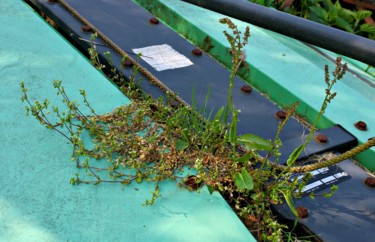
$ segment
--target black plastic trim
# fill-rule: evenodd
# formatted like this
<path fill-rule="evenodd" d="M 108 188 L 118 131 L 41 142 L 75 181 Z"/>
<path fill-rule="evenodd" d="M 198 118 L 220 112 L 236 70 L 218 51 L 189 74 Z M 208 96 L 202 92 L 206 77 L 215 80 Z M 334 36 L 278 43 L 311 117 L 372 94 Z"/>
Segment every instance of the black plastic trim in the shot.
<path fill-rule="evenodd" d="M 265 7 L 243 0 L 182 0 L 183 1 L 229 16 L 284 35 L 309 43 L 351 58 L 361 61 L 370 65 L 375 66 L 375 41 L 334 28 L 282 12 L 275 9 Z"/>

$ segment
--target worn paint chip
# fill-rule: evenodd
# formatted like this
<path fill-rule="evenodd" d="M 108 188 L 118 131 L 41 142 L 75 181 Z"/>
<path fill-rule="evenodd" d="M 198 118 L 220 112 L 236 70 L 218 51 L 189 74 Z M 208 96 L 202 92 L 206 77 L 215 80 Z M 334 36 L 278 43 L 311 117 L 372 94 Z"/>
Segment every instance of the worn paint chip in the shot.
<path fill-rule="evenodd" d="M 145 47 L 144 48 L 132 49 L 134 53 L 139 54 L 141 53 L 141 58 L 153 67 L 155 70 L 160 71 L 185 67 L 189 66 L 193 64 L 189 59 L 175 50 L 170 46 L 166 44 L 161 45 L 157 45 Z"/>

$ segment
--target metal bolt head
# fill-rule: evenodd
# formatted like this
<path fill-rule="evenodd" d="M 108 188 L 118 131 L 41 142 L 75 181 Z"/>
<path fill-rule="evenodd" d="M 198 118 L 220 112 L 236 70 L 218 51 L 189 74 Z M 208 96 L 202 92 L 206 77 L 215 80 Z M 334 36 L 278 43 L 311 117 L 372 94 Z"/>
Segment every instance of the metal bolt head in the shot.
<path fill-rule="evenodd" d="M 153 17 L 154 18 L 150 18 L 149 21 L 151 24 L 159 24 L 159 20 L 157 18 Z"/>
<path fill-rule="evenodd" d="M 243 85 L 241 88 L 241 91 L 245 93 L 251 93 L 252 91 L 252 90 L 251 86 L 247 85 Z"/>
<path fill-rule="evenodd" d="M 200 49 L 196 48 L 192 50 L 192 54 L 196 56 L 201 56 L 202 55 L 202 51 Z"/>
<path fill-rule="evenodd" d="M 86 25 L 82 25 L 84 26 L 81 26 L 81 31 L 85 32 L 89 33 L 87 32 L 92 32 L 92 28 Z"/>
<path fill-rule="evenodd" d="M 299 218 L 307 218 L 309 214 L 308 209 L 304 207 L 300 206 L 298 207 L 296 207 L 296 208 L 298 215 Z"/>
<path fill-rule="evenodd" d="M 285 111 L 279 110 L 281 111 L 279 111 L 275 114 L 276 118 L 280 119 L 281 120 L 285 120 L 287 115 Z"/>
<path fill-rule="evenodd" d="M 362 131 L 366 131 L 367 129 L 367 125 L 366 123 L 362 121 L 358 121 L 355 125 L 356 128 Z"/>
<path fill-rule="evenodd" d="M 365 182 L 365 183 L 368 187 L 375 188 L 375 178 L 373 177 L 367 177 L 364 182 Z"/>
<path fill-rule="evenodd" d="M 320 144 L 326 144 L 328 141 L 328 137 L 326 135 L 322 134 L 318 134 L 313 138 Z"/>
<path fill-rule="evenodd" d="M 134 65 L 132 61 L 127 59 L 128 60 L 124 60 L 122 63 L 123 66 L 126 67 L 132 67 Z"/>

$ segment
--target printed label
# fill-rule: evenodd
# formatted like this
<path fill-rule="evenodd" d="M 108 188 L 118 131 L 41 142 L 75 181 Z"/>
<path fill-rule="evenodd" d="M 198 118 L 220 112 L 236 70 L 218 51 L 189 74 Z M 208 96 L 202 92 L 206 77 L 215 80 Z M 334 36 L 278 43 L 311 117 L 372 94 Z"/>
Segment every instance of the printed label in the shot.
<path fill-rule="evenodd" d="M 310 172 L 313 176 L 311 180 L 310 180 L 302 191 L 303 193 L 307 194 L 313 192 L 317 192 L 328 188 L 335 184 L 337 184 L 343 181 L 350 179 L 350 176 L 340 168 L 336 165 L 334 165 L 329 167 L 323 168 L 316 170 Z M 293 180 L 296 176 L 298 180 L 300 180 L 304 177 L 302 173 L 297 173 L 290 179 Z"/>
<path fill-rule="evenodd" d="M 161 45 L 157 45 L 141 48 L 136 49 L 132 49 L 135 54 L 141 54 L 141 58 L 146 62 L 152 66 L 155 70 L 160 71 L 185 67 L 189 66 L 193 64 L 189 59 L 175 50 L 170 46 L 166 44 Z"/>

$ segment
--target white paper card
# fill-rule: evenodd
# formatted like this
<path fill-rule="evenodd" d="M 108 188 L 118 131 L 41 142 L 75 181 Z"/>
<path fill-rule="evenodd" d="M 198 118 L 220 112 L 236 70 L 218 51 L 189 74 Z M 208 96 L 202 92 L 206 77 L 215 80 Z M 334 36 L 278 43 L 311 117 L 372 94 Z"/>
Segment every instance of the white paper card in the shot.
<path fill-rule="evenodd" d="M 157 45 L 141 48 L 136 49 L 132 49 L 134 53 L 138 54 L 141 53 L 141 58 L 149 64 L 158 71 L 162 71 L 164 70 L 180 68 L 192 65 L 194 64 L 186 57 L 175 50 L 170 46 L 166 44 L 162 45 Z"/>

